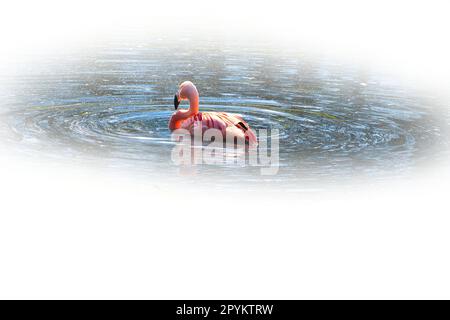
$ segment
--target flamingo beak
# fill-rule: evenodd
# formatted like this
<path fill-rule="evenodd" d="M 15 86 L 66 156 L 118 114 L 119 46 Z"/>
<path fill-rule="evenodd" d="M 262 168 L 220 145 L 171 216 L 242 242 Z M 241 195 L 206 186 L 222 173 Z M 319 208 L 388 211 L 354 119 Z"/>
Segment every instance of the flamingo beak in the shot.
<path fill-rule="evenodd" d="M 174 99 L 174 105 L 176 111 L 180 103 L 178 99 L 177 94 L 175 94 Z"/>

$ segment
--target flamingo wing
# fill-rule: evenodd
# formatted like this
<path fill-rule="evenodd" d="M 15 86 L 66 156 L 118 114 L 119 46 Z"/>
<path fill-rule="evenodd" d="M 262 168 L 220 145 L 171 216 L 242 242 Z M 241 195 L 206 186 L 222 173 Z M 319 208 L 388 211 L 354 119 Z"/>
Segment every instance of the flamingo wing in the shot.
<path fill-rule="evenodd" d="M 221 112 L 206 112 L 202 113 L 199 113 L 183 121 L 182 128 L 186 129 L 193 134 L 194 130 L 201 121 L 202 125 L 202 133 L 208 129 L 214 128 L 221 131 L 225 138 L 227 134 L 232 135 L 245 140 L 253 144 L 258 142 L 256 136 L 249 126 L 243 119 L 241 115 Z"/>

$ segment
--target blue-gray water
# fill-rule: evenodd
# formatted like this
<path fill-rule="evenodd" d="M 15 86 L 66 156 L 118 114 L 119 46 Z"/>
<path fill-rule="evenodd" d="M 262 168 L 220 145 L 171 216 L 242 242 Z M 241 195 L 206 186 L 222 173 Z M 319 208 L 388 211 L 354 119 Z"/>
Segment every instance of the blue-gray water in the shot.
<path fill-rule="evenodd" d="M 253 128 L 277 128 L 280 133 L 280 170 L 276 176 L 260 176 L 259 168 L 249 167 L 196 165 L 192 170 L 198 181 L 226 184 L 244 183 L 251 184 L 272 183 L 279 187 L 299 187 L 308 182 L 337 181 L 361 175 L 373 179 L 410 174 L 420 167 L 438 160 L 447 154 L 447 134 L 448 116 L 441 111 L 442 104 L 430 95 L 403 86 L 399 80 L 365 66 L 346 64 L 321 56 L 313 56 L 297 50 L 279 50 L 259 44 L 238 44 L 212 40 L 194 44 L 188 39 L 173 41 L 149 37 L 140 41 L 118 40 L 100 43 L 70 54 L 47 55 L 35 59 L 34 63 L 17 66 L 17 73 L 3 78 L 1 110 L 1 137 L 14 151 L 27 155 L 86 162 L 100 159 L 103 165 L 132 171 L 150 179 L 157 176 L 177 179 L 181 170 L 169 158 L 173 147 L 167 123 L 173 109 L 172 99 L 179 83 L 185 80 L 192 80 L 200 91 L 200 110 L 227 111 L 241 113 Z"/>

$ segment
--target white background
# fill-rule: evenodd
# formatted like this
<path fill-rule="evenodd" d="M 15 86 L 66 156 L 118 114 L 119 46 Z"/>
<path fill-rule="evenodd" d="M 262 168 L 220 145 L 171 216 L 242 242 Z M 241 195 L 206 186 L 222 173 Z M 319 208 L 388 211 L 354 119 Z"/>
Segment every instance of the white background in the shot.
<path fill-rule="evenodd" d="M 157 181 L 147 182 L 97 169 L 52 164 L 38 159 L 19 159 L 0 146 L 0 298 L 172 298 L 191 299 L 235 298 L 450 298 L 450 237 L 448 163 L 437 165 L 431 170 L 402 181 L 391 181 L 375 186 L 363 183 L 341 190 L 297 194 L 266 191 L 247 193 L 207 192 L 175 185 L 168 188 L 160 188 Z M 430 90 L 444 99 L 448 96 L 449 56 L 448 32 L 450 26 L 448 1 L 310 1 L 229 1 L 218 3 L 211 1 L 45 1 L 3 1 L 0 10 L 0 71 L 6 74 L 33 54 L 76 46 L 130 25 L 157 28 L 162 33 L 190 27 L 195 32 L 228 32 L 235 35 L 274 36 L 291 45 L 305 44 L 318 51 L 327 51 L 349 60 L 356 59 L 393 72 L 415 86 Z"/>

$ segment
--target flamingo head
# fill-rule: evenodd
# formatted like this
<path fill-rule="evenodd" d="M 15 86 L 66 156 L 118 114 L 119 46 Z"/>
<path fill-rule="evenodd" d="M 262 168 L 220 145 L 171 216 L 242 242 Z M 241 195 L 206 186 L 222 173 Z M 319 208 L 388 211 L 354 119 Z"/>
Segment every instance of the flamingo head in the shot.
<path fill-rule="evenodd" d="M 186 82 L 181 83 L 177 92 L 174 97 L 174 107 L 176 111 L 179 105 L 182 100 L 190 100 L 196 98 L 198 99 L 198 92 L 195 86 L 192 82 L 188 81 L 184 81 Z"/>

